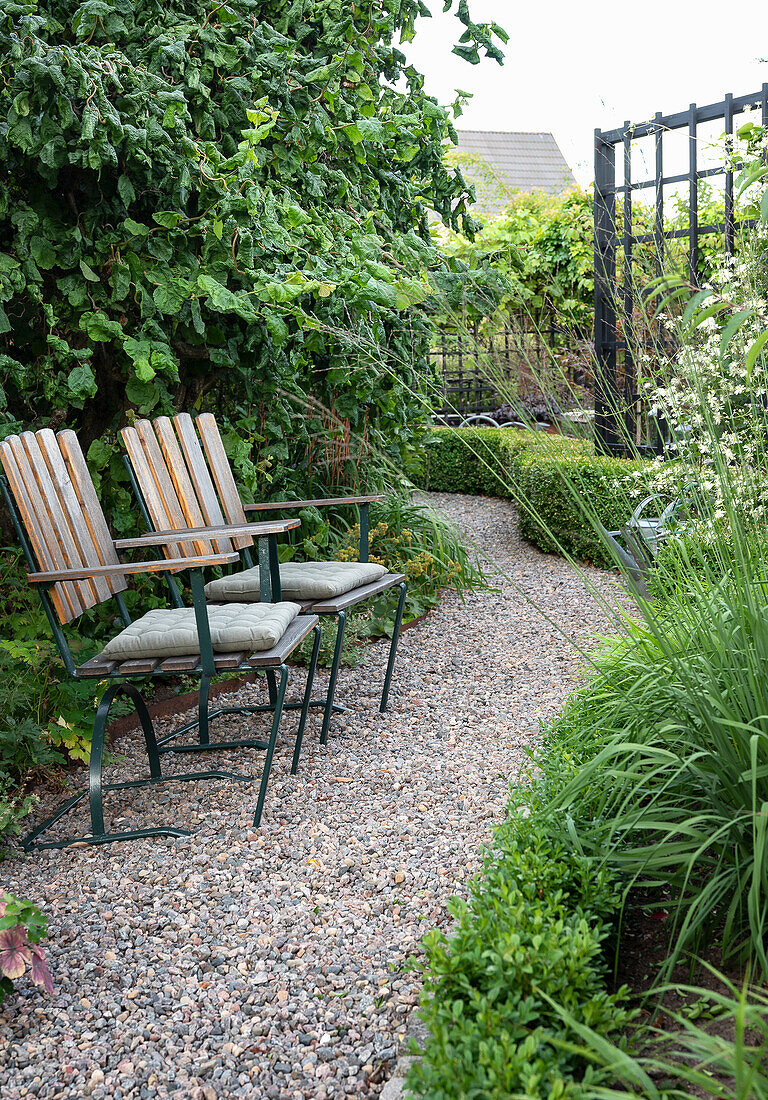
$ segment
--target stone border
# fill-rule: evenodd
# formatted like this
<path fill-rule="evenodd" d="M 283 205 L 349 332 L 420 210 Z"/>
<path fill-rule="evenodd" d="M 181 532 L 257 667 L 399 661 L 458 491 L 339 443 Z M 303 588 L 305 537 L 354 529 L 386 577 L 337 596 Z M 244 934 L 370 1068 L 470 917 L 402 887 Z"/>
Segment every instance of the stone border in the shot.
<path fill-rule="evenodd" d="M 404 1041 L 401 1046 L 393 1071 L 393 1075 L 387 1080 L 378 1100 L 401 1100 L 405 1095 L 404 1091 L 406 1076 L 411 1065 L 415 1061 L 414 1056 L 405 1053 L 409 1048 L 411 1038 L 422 1048 L 427 1036 L 427 1027 L 417 1014 L 418 1010 L 414 1010 L 409 1018 Z"/>

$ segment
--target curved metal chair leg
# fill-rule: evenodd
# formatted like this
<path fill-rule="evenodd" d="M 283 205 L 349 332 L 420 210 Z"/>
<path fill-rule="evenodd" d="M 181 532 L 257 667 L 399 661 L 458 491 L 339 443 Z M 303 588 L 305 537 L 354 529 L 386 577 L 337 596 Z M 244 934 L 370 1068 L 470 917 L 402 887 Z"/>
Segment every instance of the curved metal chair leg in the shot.
<path fill-rule="evenodd" d="M 60 849 L 74 844 L 89 845 L 109 843 L 114 841 L 164 836 L 181 837 L 190 835 L 189 830 L 171 826 L 161 826 L 107 833 L 104 826 L 103 792 L 141 787 L 165 781 L 183 781 L 221 779 L 251 782 L 251 777 L 217 770 L 177 775 L 163 776 L 154 728 L 146 705 L 139 691 L 131 684 L 117 683 L 109 686 L 100 701 L 94 722 L 89 768 L 89 788 L 73 796 L 21 841 L 24 851 L 36 849 Z M 106 784 L 102 781 L 105 730 L 110 710 L 117 694 L 126 694 L 135 705 L 143 731 L 150 772 L 149 778 Z M 91 832 L 89 836 L 72 837 L 59 841 L 38 842 L 38 839 L 87 796 L 91 821 Z"/>
<path fill-rule="evenodd" d="M 270 736 L 267 749 L 254 819 L 254 827 L 258 827 L 261 820 L 276 741 L 280 723 L 287 684 L 289 668 L 285 665 L 280 665 L 280 680 L 278 688 Z"/>
<path fill-rule="evenodd" d="M 297 774 L 300 754 L 302 745 L 305 726 L 311 700 L 311 695 L 318 657 L 321 639 L 321 628 L 319 624 L 314 629 L 314 643 L 307 674 L 307 678 L 299 725 L 297 732 L 291 770 L 291 774 Z"/>
<path fill-rule="evenodd" d="M 388 698 L 396 657 L 407 589 L 406 582 L 399 584 L 400 594 L 391 643 L 387 667 L 380 705 L 380 712 L 385 712 L 388 704 Z"/>
<path fill-rule="evenodd" d="M 338 614 L 338 622 L 336 638 L 327 694 L 320 742 L 323 746 L 327 743 L 331 721 L 334 710 L 334 697 L 339 667 L 342 653 L 344 634 L 347 614 L 341 610 Z"/>

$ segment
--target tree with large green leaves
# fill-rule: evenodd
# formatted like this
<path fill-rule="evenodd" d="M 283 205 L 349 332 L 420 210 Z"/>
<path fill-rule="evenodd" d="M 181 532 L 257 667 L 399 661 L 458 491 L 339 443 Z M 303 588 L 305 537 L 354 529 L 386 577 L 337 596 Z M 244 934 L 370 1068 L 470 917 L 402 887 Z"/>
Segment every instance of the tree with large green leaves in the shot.
<path fill-rule="evenodd" d="M 73 426 L 80 431 L 91 461 L 113 491 L 118 527 L 131 525 L 133 510 L 121 495 L 113 431 L 133 414 L 153 415 L 178 409 L 213 408 L 246 440 L 233 456 L 254 486 L 266 466 L 279 491 L 328 473 L 324 434 L 366 439 L 369 450 L 400 460 L 425 414 L 411 395 L 426 365 L 425 299 L 436 260 L 426 218 L 430 207 L 450 226 L 469 225 L 467 189 L 460 173 L 445 167 L 441 151 L 454 134 L 449 113 L 425 93 L 423 80 L 397 46 L 413 37 L 416 18 L 429 14 L 420 0 L 53 0 L 0 1 L 0 436 L 23 426 Z M 465 0 L 447 0 L 463 26 L 456 52 L 475 64 L 480 50 L 500 61 L 501 28 L 472 22 Z"/>

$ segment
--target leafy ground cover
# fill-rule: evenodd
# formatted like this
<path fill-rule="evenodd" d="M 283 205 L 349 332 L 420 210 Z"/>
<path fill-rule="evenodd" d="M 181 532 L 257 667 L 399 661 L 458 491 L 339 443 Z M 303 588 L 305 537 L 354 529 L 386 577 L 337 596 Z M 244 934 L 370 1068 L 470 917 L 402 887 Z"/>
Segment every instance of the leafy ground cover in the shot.
<path fill-rule="evenodd" d="M 13 982 L 28 974 L 35 985 L 42 986 L 48 994 L 53 992 L 53 983 L 45 957 L 44 950 L 39 946 L 46 933 L 47 917 L 34 905 L 13 895 L 0 892 L 0 1005 L 13 987 Z"/>

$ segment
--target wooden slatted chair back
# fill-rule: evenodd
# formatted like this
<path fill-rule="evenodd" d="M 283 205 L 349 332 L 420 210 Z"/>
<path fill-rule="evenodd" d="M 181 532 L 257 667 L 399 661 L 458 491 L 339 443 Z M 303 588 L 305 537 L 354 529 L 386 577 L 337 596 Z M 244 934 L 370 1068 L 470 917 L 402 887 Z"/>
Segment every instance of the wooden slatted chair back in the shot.
<path fill-rule="evenodd" d="M 74 432 L 67 430 L 56 435 L 49 429 L 7 437 L 0 444 L 0 462 L 14 498 L 21 521 L 40 570 L 50 572 L 92 566 L 119 564 L 119 560 L 81 448 Z M 75 620 L 82 612 L 127 589 L 125 576 L 117 575 L 54 584 L 48 593 L 61 624 Z"/>
<path fill-rule="evenodd" d="M 173 418 L 161 417 L 152 422 L 145 420 L 136 421 L 134 425 L 120 431 L 129 456 L 139 488 L 143 496 L 154 528 L 159 531 L 204 527 L 247 522 L 228 463 L 227 468 L 231 485 L 226 482 L 220 472 L 212 478 L 193 418 L 187 414 L 180 414 Z M 223 538 L 182 543 L 165 548 L 166 556 L 194 556 L 212 553 L 212 547 L 221 552 L 232 552 L 233 546 L 238 549 L 252 545 L 254 540 L 248 535 L 231 539 Z M 239 506 L 238 518 L 232 519 L 233 493 Z M 221 453 L 226 458 L 220 437 L 216 431 Z M 221 500 L 216 492 L 220 485 Z"/>

